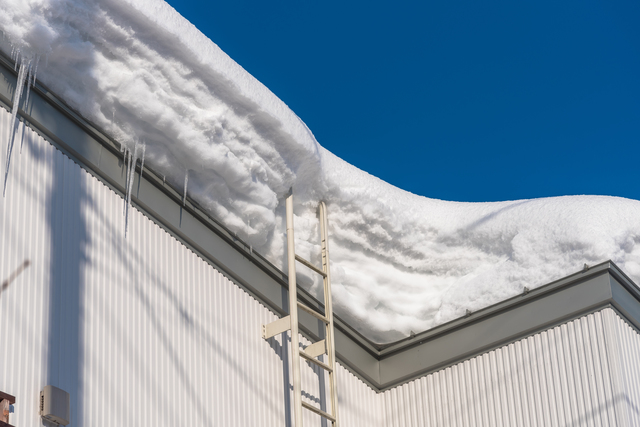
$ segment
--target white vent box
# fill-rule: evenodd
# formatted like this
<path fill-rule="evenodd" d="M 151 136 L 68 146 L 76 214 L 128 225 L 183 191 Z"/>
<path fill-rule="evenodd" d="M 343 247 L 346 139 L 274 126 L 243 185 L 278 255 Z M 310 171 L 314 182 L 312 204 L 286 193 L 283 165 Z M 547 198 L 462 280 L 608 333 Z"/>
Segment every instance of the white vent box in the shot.
<path fill-rule="evenodd" d="M 61 425 L 68 425 L 70 422 L 70 394 L 54 386 L 49 385 L 44 387 L 40 394 L 40 413 L 41 417 L 51 422 Z"/>

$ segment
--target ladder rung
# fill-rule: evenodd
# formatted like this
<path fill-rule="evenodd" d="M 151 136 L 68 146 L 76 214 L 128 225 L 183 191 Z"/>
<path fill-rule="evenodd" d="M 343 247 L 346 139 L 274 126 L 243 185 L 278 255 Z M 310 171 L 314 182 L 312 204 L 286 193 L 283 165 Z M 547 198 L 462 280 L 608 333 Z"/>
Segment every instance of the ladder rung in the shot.
<path fill-rule="evenodd" d="M 295 259 L 310 269 L 324 277 L 326 277 L 326 273 L 312 264 L 308 261 L 301 257 L 296 254 Z"/>
<path fill-rule="evenodd" d="M 304 401 L 302 401 L 302 406 L 311 411 L 323 417 L 328 419 L 332 422 L 335 422 L 335 417 L 334 417 L 330 414 Z"/>
<path fill-rule="evenodd" d="M 298 302 L 298 307 L 309 314 L 324 322 L 328 324 L 330 323 L 329 319 L 312 308 L 307 306 L 299 301 Z"/>
<path fill-rule="evenodd" d="M 262 333 L 263 339 L 268 339 L 274 336 L 291 329 L 291 321 L 290 316 L 286 316 L 277 320 L 266 325 L 262 325 Z"/>
<path fill-rule="evenodd" d="M 331 373 L 333 370 L 330 366 L 320 361 L 306 353 L 302 350 L 300 350 L 300 356 L 304 358 L 308 361 L 313 363 L 317 365 Z"/>

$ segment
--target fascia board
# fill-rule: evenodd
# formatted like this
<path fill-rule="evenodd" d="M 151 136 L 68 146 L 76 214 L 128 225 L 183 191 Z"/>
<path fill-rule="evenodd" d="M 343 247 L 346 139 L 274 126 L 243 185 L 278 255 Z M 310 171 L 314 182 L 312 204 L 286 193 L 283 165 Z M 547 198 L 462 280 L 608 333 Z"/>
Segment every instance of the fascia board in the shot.
<path fill-rule="evenodd" d="M 488 351 L 540 331 L 596 310 L 610 304 L 612 297 L 609 274 L 604 271 L 596 275 L 535 297 L 526 299 L 525 303 L 514 305 L 508 310 L 495 311 L 490 315 L 474 320 L 470 320 L 463 326 L 448 329 L 411 347 L 406 347 L 382 358 L 380 362 L 380 389 L 385 390 L 398 384 L 427 374 L 471 357 Z"/>

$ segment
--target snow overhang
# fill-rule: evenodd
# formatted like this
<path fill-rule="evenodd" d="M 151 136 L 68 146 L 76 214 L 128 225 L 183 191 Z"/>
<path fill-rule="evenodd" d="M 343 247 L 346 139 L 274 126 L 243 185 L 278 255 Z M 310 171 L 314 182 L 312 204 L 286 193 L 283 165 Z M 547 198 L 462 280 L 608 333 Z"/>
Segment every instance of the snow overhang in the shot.
<path fill-rule="evenodd" d="M 360 334 L 351 326 L 336 316 L 336 351 L 339 361 L 376 390 L 382 391 L 551 327 L 610 306 L 633 326 L 640 329 L 640 290 L 613 262 L 607 261 L 464 317 L 390 344 L 378 345 Z M 164 183 L 162 177 L 146 167 L 142 176 L 135 174 L 132 198 L 132 203 L 150 218 L 279 315 L 286 315 L 288 305 L 287 276 L 275 267 L 189 199 L 183 208 L 181 192 Z M 21 105 L 20 114 L 27 124 L 93 175 L 118 193 L 124 196 L 126 176 L 123 156 L 118 143 L 70 109 L 44 86 L 37 84 L 27 105 Z M 9 110 L 16 83 L 16 73 L 10 60 L 0 54 L 0 104 Z M 314 340 L 320 337 L 323 327 L 314 317 L 300 312 L 301 331 Z M 306 304 L 322 310 L 322 304 L 300 287 L 299 299 Z M 256 325 L 257 335 L 261 329 Z"/>

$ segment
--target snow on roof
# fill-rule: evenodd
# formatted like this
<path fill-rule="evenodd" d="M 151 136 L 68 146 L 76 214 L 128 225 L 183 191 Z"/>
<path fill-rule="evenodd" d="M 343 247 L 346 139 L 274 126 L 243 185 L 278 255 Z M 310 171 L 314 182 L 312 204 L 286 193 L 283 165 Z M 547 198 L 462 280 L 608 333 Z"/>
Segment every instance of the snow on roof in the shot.
<path fill-rule="evenodd" d="M 414 195 L 383 182 L 334 156 L 318 143 L 309 129 L 286 105 L 162 0 L 30 0 L 1 0 L 0 28 L 3 32 L 1 50 L 17 59 L 27 80 L 29 64 L 40 80 L 71 106 L 122 143 L 133 154 L 162 175 L 177 188 L 187 187 L 187 194 L 276 265 L 285 268 L 284 196 L 290 187 L 294 188 L 297 253 L 319 264 L 318 226 L 315 212 L 319 199 L 328 202 L 334 303 L 335 311 L 373 341 L 387 342 L 445 322 L 540 285 L 606 259 L 611 259 L 638 281 L 640 275 L 640 201 L 600 196 L 577 196 L 489 203 L 463 203 L 442 201 Z M 301 268 L 299 283 L 318 295 L 322 285 L 314 275 Z"/>

